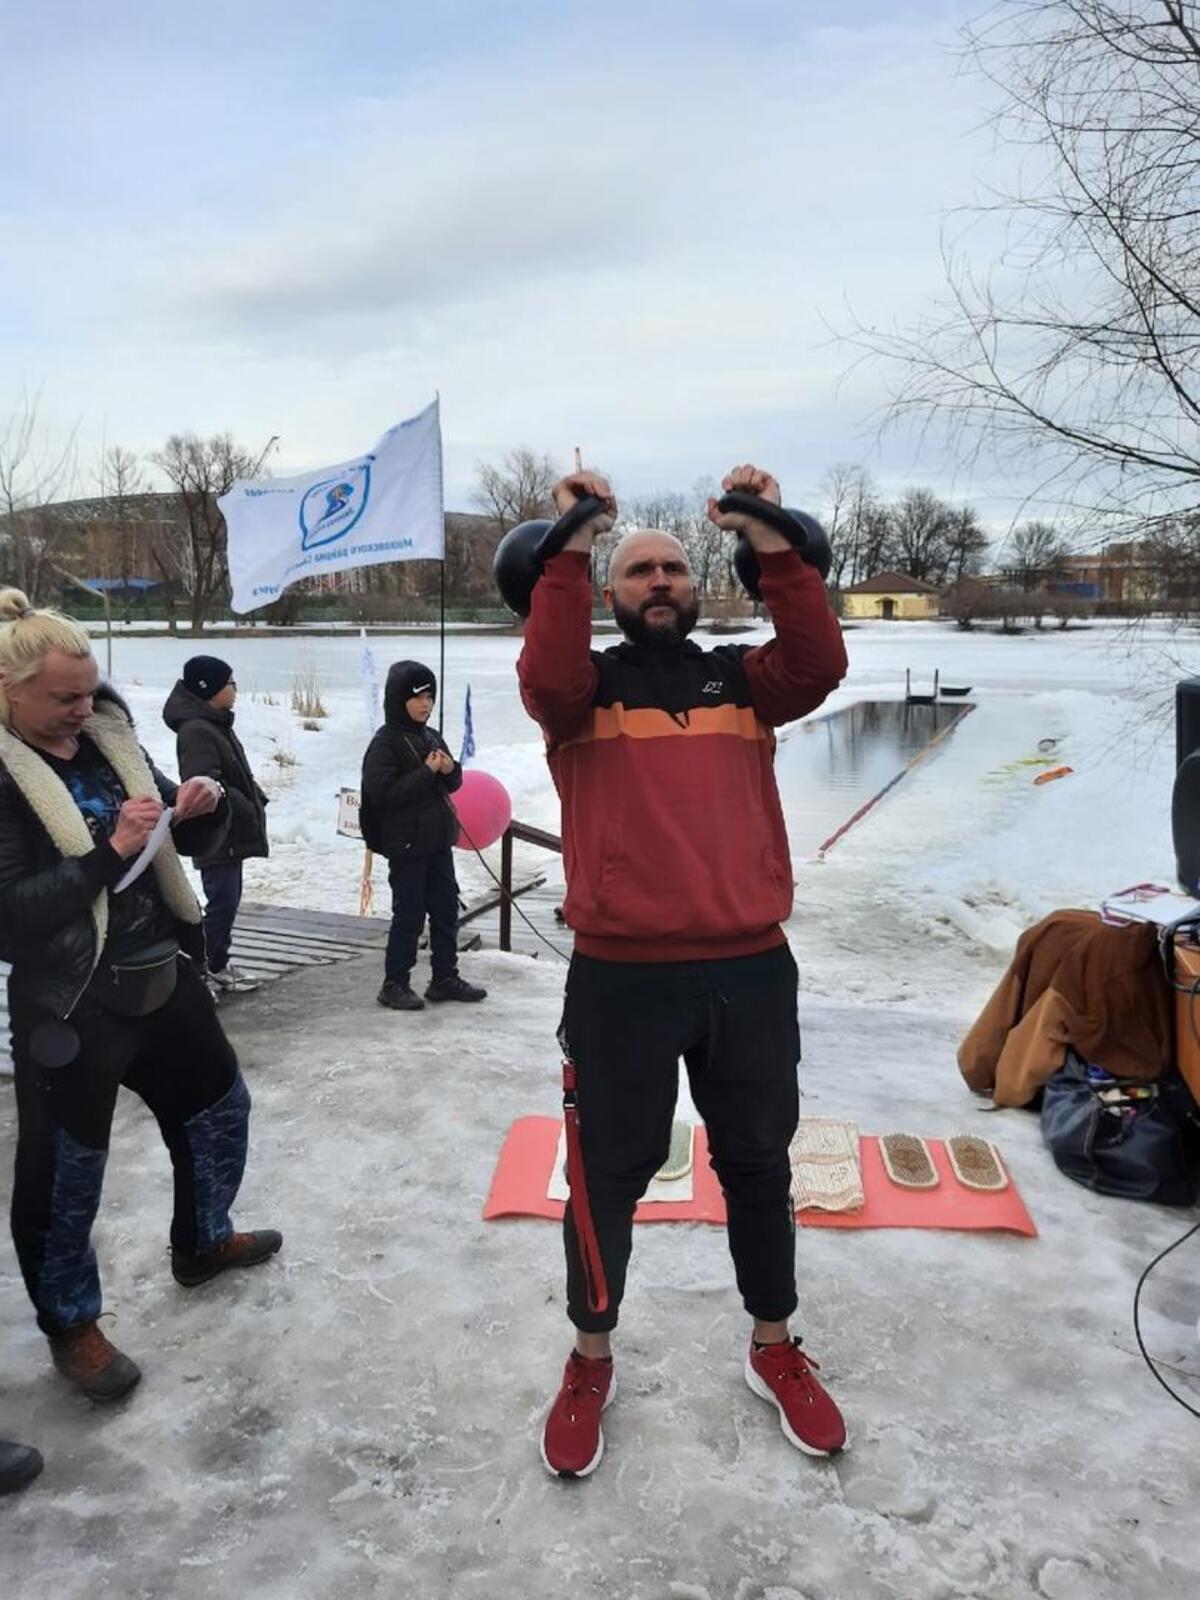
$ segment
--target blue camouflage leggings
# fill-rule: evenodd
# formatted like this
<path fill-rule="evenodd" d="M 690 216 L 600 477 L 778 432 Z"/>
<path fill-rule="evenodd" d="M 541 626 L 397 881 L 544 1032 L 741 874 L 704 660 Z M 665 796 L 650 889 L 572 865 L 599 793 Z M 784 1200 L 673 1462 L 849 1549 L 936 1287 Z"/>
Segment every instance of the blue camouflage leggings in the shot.
<path fill-rule="evenodd" d="M 27 1046 L 31 1022 L 15 994 L 12 1015 L 18 1130 L 12 1206 L 12 1232 L 21 1269 L 42 1330 L 50 1335 L 96 1318 L 101 1310 L 99 1270 L 90 1235 L 100 1200 L 116 1096 L 122 1084 L 136 1092 L 155 1116 L 173 1162 L 174 1210 L 169 1242 L 189 1256 L 213 1250 L 233 1231 L 229 1212 L 241 1182 L 246 1156 L 250 1096 L 205 985 L 189 961 L 180 957 L 177 987 L 169 1002 L 149 1017 L 119 1017 L 84 1001 L 71 1017 L 81 1040 L 80 1053 L 69 1066 L 51 1071 L 36 1065 Z"/>

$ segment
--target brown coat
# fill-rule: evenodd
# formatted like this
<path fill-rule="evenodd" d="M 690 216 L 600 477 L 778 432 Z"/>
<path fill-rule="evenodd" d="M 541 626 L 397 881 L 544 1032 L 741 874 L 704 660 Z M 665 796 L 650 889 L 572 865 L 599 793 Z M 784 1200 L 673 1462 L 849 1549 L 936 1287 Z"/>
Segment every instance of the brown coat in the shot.
<path fill-rule="evenodd" d="M 957 1064 L 973 1091 L 991 1094 L 997 1106 L 1027 1105 L 1046 1081 L 1063 1066 L 1067 1047 L 1118 1077 L 1153 1081 L 1167 1071 L 1173 1059 L 1171 995 L 1159 958 L 1156 928 L 1151 925 L 1108 926 L 1093 911 L 1063 910 L 1051 914 L 1022 934 L 1007 972 L 960 1046 Z"/>

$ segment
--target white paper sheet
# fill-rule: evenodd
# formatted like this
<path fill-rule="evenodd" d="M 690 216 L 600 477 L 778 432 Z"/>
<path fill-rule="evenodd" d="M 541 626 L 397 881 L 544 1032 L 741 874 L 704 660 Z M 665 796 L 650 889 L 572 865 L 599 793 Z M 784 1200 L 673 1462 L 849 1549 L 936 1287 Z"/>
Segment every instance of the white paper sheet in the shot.
<path fill-rule="evenodd" d="M 170 827 L 174 814 L 173 808 L 167 806 L 160 815 L 142 850 L 114 887 L 113 893 L 119 893 L 127 888 L 149 867 L 161 846 Z"/>

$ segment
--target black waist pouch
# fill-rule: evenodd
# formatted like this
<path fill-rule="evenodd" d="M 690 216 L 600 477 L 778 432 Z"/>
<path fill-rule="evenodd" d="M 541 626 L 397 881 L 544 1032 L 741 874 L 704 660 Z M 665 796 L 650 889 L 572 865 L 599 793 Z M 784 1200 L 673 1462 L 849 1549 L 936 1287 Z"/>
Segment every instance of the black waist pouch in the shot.
<path fill-rule="evenodd" d="M 117 961 L 101 960 L 86 989 L 86 997 L 114 1014 L 131 1017 L 150 1015 L 165 1005 L 174 992 L 177 980 L 179 947 L 174 939 L 158 942 Z"/>

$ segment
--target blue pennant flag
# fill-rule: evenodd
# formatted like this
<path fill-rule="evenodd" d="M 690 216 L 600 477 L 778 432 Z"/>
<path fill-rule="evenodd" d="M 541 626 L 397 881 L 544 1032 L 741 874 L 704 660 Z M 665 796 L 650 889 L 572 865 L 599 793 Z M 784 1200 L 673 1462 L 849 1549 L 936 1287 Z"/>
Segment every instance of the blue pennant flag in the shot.
<path fill-rule="evenodd" d="M 465 766 L 468 761 L 474 757 L 476 752 L 471 705 L 471 691 L 468 683 L 466 691 L 463 726 L 463 735 L 459 761 L 460 765 Z"/>

